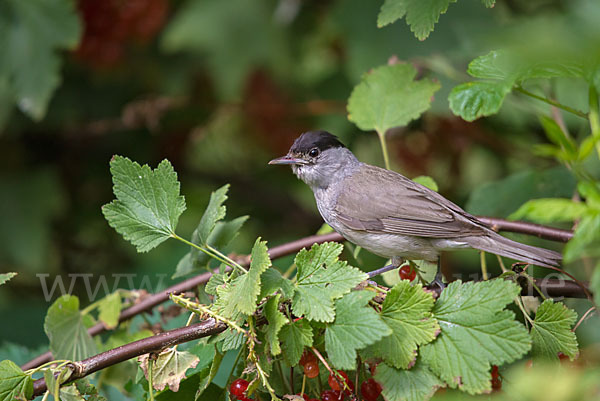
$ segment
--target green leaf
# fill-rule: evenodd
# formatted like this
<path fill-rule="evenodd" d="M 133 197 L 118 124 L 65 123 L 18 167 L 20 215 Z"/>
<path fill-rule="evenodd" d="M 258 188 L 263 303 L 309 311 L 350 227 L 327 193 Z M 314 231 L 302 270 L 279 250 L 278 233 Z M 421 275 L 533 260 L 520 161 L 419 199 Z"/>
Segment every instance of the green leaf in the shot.
<path fill-rule="evenodd" d="M 152 378 L 153 388 L 157 390 L 164 390 L 168 384 L 170 391 L 177 392 L 181 381 L 186 378 L 185 373 L 188 369 L 195 367 L 199 361 L 198 357 L 186 351 L 179 351 L 175 348 L 169 348 L 158 355 L 156 359 L 150 360 L 149 357 L 150 354 L 145 354 L 139 357 L 138 360 L 147 380 L 148 378 L 148 363 L 152 363 Z"/>
<path fill-rule="evenodd" d="M 501 50 L 503 51 L 492 51 L 485 55 L 478 57 L 469 64 L 468 73 L 475 77 L 487 80 L 464 83 L 453 88 L 449 96 L 450 107 L 455 114 L 468 121 L 472 121 L 480 117 L 494 114 L 498 112 L 506 96 L 514 87 L 530 79 L 546 79 L 556 77 L 577 77 L 583 74 L 582 67 L 578 61 L 558 58 L 553 54 L 549 55 L 539 51 L 525 53 L 521 51 Z"/>
<path fill-rule="evenodd" d="M 17 398 L 20 399 L 30 399 L 33 394 L 33 381 L 31 377 L 27 375 L 13 362 L 9 360 L 4 360 L 0 362 L 0 401 L 11 401 Z"/>
<path fill-rule="evenodd" d="M 588 211 L 588 207 L 585 203 L 579 202 L 575 202 L 569 199 L 559 198 L 546 198 L 544 199 L 534 199 L 529 201 L 524 204 L 516 211 L 509 216 L 509 219 L 520 219 L 525 218 L 538 223 L 547 223 L 563 221 L 569 222 L 580 218 Z"/>
<path fill-rule="evenodd" d="M 292 299 L 292 308 L 295 316 L 304 316 L 308 319 L 323 322 L 330 322 L 334 320 L 335 314 L 333 301 L 345 294 L 361 282 L 367 279 L 366 273 L 347 265 L 346 261 L 339 261 L 338 257 L 344 247 L 340 244 L 329 242 L 318 245 L 313 245 L 310 251 L 303 249 L 296 256 L 295 262 L 298 270 L 296 284 L 296 290 Z"/>
<path fill-rule="evenodd" d="M 520 290 L 518 286 L 511 282 L 497 279 L 477 283 L 471 282 L 463 284 L 460 280 L 452 283 L 442 292 L 434 307 L 434 316 L 440 325 L 441 333 L 433 342 L 421 347 L 421 356 L 430 369 L 450 386 L 474 394 L 491 390 L 489 371 L 492 364 L 499 365 L 513 361 L 528 352 L 531 346 L 531 340 L 529 334 L 523 325 L 515 320 L 513 312 L 503 309 L 516 297 Z"/>
<path fill-rule="evenodd" d="M 488 116 L 497 113 L 501 106 L 505 97 L 511 90 L 512 85 L 508 85 L 502 82 L 490 82 L 476 81 L 461 84 L 453 88 L 448 98 L 450 107 L 454 114 L 461 117 L 467 121 L 473 121 L 478 118 L 484 116 Z"/>
<path fill-rule="evenodd" d="M 385 400 L 390 401 L 421 401 L 428 400 L 434 393 L 443 384 L 421 361 L 417 361 L 416 365 L 409 370 L 397 369 L 382 363 L 377 366 L 374 378 L 382 387 L 382 394 Z"/>
<path fill-rule="evenodd" d="M 100 301 L 99 308 L 99 320 L 103 322 L 106 328 L 111 329 L 115 328 L 118 324 L 118 320 L 122 307 L 121 297 L 118 291 L 110 294 Z"/>
<path fill-rule="evenodd" d="M 205 293 L 212 295 L 217 295 L 217 287 L 223 286 L 227 284 L 229 280 L 229 275 L 226 273 L 216 273 L 211 276 L 205 287 Z"/>
<path fill-rule="evenodd" d="M 2 4 L 2 12 L 0 12 L 0 46 L 5 56 L 0 59 L 0 82 L 7 82 L 9 93 L 22 112 L 38 122 L 45 116 L 50 98 L 60 83 L 61 58 L 60 51 L 74 49 L 79 40 L 81 28 L 74 1 L 68 0 L 5 0 Z"/>
<path fill-rule="evenodd" d="M 395 367 L 405 369 L 415 362 L 417 351 L 417 347 L 430 342 L 434 340 L 440 329 L 431 312 L 434 304 L 433 296 L 422 289 L 421 285 L 412 286 L 407 280 L 402 280 L 389 291 L 383 303 L 380 315 L 383 322 L 392 329 L 392 334 L 385 337 L 367 349 L 368 355 L 383 359 L 386 363 Z"/>
<path fill-rule="evenodd" d="M 365 347 L 376 342 L 382 338 L 391 334 L 392 330 L 385 324 L 373 308 L 366 305 L 375 296 L 375 292 L 362 290 L 349 293 L 336 302 L 336 314 L 335 321 L 327 326 L 325 334 L 325 348 L 332 365 L 339 369 L 353 369 L 356 364 L 357 350 Z"/>
<path fill-rule="evenodd" d="M 281 340 L 283 351 L 283 355 L 290 366 L 297 366 L 304 350 L 305 347 L 313 346 L 313 331 L 311 326 L 306 319 L 301 319 L 294 322 L 291 322 L 284 326 L 282 328 L 279 334 Z"/>
<path fill-rule="evenodd" d="M 538 307 L 531 331 L 532 341 L 532 355 L 558 360 L 558 353 L 561 352 L 569 357 L 573 361 L 578 351 L 578 347 L 576 335 L 571 329 L 576 320 L 577 316 L 576 312 L 568 308 L 563 303 L 554 303 L 552 299 L 547 299 Z"/>
<path fill-rule="evenodd" d="M 223 204 L 227 199 L 227 193 L 229 188 L 229 184 L 227 184 L 217 190 L 212 192 L 209 203 L 200 221 L 200 222 L 193 235 L 197 241 L 193 241 L 199 245 L 204 245 L 208 242 L 209 235 L 213 230 L 217 222 L 225 217 L 226 213 L 226 208 Z"/>
<path fill-rule="evenodd" d="M 385 133 L 388 129 L 408 124 L 412 120 L 417 118 L 429 108 L 433 95 L 440 87 L 439 83 L 426 79 L 414 81 L 417 71 L 411 64 L 397 64 L 379 67 L 363 75 L 361 82 L 354 88 L 348 102 L 348 118 L 361 129 L 366 131 L 375 130 L 381 134 Z"/>
<path fill-rule="evenodd" d="M 221 310 L 225 317 L 231 317 L 235 316 L 239 313 L 249 315 L 255 312 L 257 306 L 258 296 L 260 294 L 261 274 L 271 266 L 271 261 L 269 257 L 267 248 L 266 241 L 262 241 L 258 238 L 253 247 L 251 254 L 251 263 L 248 272 L 237 277 L 229 284 L 224 287 L 217 287 L 218 299 L 216 303 L 217 309 Z"/>
<path fill-rule="evenodd" d="M 4 284 L 17 275 L 19 273 L 13 272 L 10 272 L 6 273 L 1 273 L 0 276 L 0 285 Z"/>
<path fill-rule="evenodd" d="M 437 192 L 439 188 L 437 184 L 433 178 L 429 176 L 419 176 L 412 179 L 413 181 L 418 183 L 432 190 Z"/>
<path fill-rule="evenodd" d="M 596 209 L 594 210 L 600 211 L 600 182 L 588 181 L 580 181 L 577 186 L 578 191 L 585 200 L 591 209 Z"/>
<path fill-rule="evenodd" d="M 214 356 L 210 365 L 210 369 L 208 375 L 201 379 L 198 389 L 195 396 L 196 401 L 209 386 L 215 377 L 219 369 L 225 353 L 218 352 L 216 345 L 214 355 Z"/>
<path fill-rule="evenodd" d="M 555 144 L 560 146 L 561 148 L 565 149 L 572 158 L 569 160 L 575 160 L 577 157 L 577 146 L 574 140 L 566 133 L 563 130 L 554 119 L 542 115 L 539 119 L 548 139 Z"/>
<path fill-rule="evenodd" d="M 291 281 L 283 277 L 279 271 L 275 269 L 271 268 L 266 270 L 261 276 L 261 292 L 258 299 L 262 299 L 270 295 L 274 294 L 279 290 L 285 298 L 289 298 L 293 295 L 295 288 Z"/>
<path fill-rule="evenodd" d="M 97 351 L 95 343 L 88 333 L 83 321 L 84 317 L 79 310 L 79 300 L 76 296 L 64 295 L 54 302 L 48 310 L 44 324 L 44 330 L 50 341 L 50 349 L 55 359 L 66 359 L 74 361 L 78 361 L 94 355 Z"/>
<path fill-rule="evenodd" d="M 168 160 L 163 160 L 154 171 L 147 165 L 141 166 L 127 158 L 116 155 L 111 161 L 111 172 L 113 179 L 113 190 L 117 199 L 103 207 L 102 211 L 111 226 L 137 248 L 138 252 L 145 252 L 152 249 L 170 237 L 175 236 L 175 227 L 180 216 L 186 208 L 184 197 L 180 195 L 180 185 L 177 179 L 177 175 Z"/>
<path fill-rule="evenodd" d="M 567 243 L 563 251 L 564 259 L 566 263 L 571 262 L 581 257 L 586 256 L 588 252 L 591 252 L 591 256 L 598 254 L 598 250 L 597 242 L 600 241 L 600 212 L 594 212 L 586 215 L 580 220 L 575 230 L 573 238 Z"/>
<path fill-rule="evenodd" d="M 423 40 L 427 38 L 434 28 L 435 23 L 437 23 L 441 14 L 445 13 L 450 3 L 455 3 L 457 0 L 386 0 L 381 9 L 377 21 L 378 27 L 382 27 L 391 23 L 405 16 L 406 16 L 406 22 L 410 27 L 411 30 L 419 40 Z"/>
<path fill-rule="evenodd" d="M 288 321 L 288 320 L 283 313 L 279 311 L 279 309 L 281 294 L 278 294 L 268 300 L 264 307 L 264 313 L 268 323 L 265 335 L 267 343 L 273 356 L 279 355 L 281 353 L 281 349 L 278 336 L 281 329 Z"/>

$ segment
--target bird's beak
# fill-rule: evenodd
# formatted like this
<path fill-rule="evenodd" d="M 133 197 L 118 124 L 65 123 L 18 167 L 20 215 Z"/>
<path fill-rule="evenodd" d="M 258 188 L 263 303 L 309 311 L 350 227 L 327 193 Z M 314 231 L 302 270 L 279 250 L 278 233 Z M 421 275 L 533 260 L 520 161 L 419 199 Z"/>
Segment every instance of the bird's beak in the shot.
<path fill-rule="evenodd" d="M 307 164 L 307 161 L 303 160 L 304 159 L 294 157 L 290 155 L 286 155 L 272 160 L 267 164 L 272 165 L 302 165 Z"/>

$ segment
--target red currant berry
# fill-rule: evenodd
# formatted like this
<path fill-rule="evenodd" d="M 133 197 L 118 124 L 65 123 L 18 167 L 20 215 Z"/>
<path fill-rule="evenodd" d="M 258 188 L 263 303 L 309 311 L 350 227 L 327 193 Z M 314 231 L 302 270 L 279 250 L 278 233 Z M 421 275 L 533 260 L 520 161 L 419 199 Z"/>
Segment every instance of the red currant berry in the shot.
<path fill-rule="evenodd" d="M 415 279 L 416 275 L 416 270 L 414 270 L 411 265 L 406 264 L 408 265 L 403 265 L 399 270 L 399 275 L 401 279 L 411 281 Z"/>
<path fill-rule="evenodd" d="M 491 375 L 491 386 L 493 391 L 498 391 L 501 389 L 502 385 L 502 381 L 499 375 L 497 364 L 492 366 Z"/>
<path fill-rule="evenodd" d="M 344 394 L 349 394 L 349 391 L 341 388 L 340 383 L 341 379 L 339 377 L 335 378 L 331 373 L 328 378 L 328 383 L 331 389 L 336 391 L 340 391 L 344 390 Z M 343 379 L 348 387 L 353 393 L 354 389 L 354 383 L 349 379 L 347 374 L 345 372 L 341 371 L 337 371 L 338 374 L 343 377 Z"/>
<path fill-rule="evenodd" d="M 305 401 L 308 401 L 309 399 L 309 397 L 304 393 L 300 394 L 296 394 L 299 396 L 302 396 Z"/>
<path fill-rule="evenodd" d="M 243 379 L 236 379 L 231 383 L 230 388 L 230 392 L 239 399 L 244 396 L 249 384 L 249 382 Z"/>
<path fill-rule="evenodd" d="M 326 390 L 322 392 L 321 396 L 321 400 L 324 401 L 337 401 L 341 399 L 341 394 L 339 391 L 331 390 Z"/>
<path fill-rule="evenodd" d="M 378 398 L 382 391 L 381 386 L 372 378 L 367 379 L 369 380 L 364 381 L 361 385 L 361 393 L 366 401 L 374 401 Z"/>
<path fill-rule="evenodd" d="M 317 363 L 317 357 L 311 352 L 307 350 L 306 352 L 305 350 L 301 357 L 299 363 L 300 365 L 304 366 L 306 363 L 311 362 Z"/>
<path fill-rule="evenodd" d="M 311 362 L 306 362 L 304 365 L 304 374 L 309 378 L 314 378 L 318 376 L 320 371 L 319 368 L 318 363 L 315 361 L 309 361 Z"/>

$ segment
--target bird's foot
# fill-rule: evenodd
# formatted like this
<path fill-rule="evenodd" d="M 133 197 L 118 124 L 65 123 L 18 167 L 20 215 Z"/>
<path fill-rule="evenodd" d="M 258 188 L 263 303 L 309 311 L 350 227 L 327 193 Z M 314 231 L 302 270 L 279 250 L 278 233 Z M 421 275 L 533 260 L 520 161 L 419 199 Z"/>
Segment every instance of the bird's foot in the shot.
<path fill-rule="evenodd" d="M 446 284 L 443 281 L 443 277 L 440 271 L 439 270 L 436 274 L 435 278 L 429 283 L 428 287 L 437 290 L 435 291 L 440 293 L 446 288 Z"/>

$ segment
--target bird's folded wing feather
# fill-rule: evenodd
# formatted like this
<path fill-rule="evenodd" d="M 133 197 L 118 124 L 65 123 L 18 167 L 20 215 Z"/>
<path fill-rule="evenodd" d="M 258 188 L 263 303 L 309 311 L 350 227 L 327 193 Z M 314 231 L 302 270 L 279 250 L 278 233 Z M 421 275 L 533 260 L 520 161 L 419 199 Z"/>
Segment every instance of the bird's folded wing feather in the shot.
<path fill-rule="evenodd" d="M 364 164 L 359 171 L 341 183 L 343 187 L 337 200 L 335 212 L 339 220 L 349 228 L 376 233 L 384 233 L 435 238 L 452 238 L 483 234 L 485 230 L 480 222 L 453 203 L 435 192 L 397 173 Z"/>

